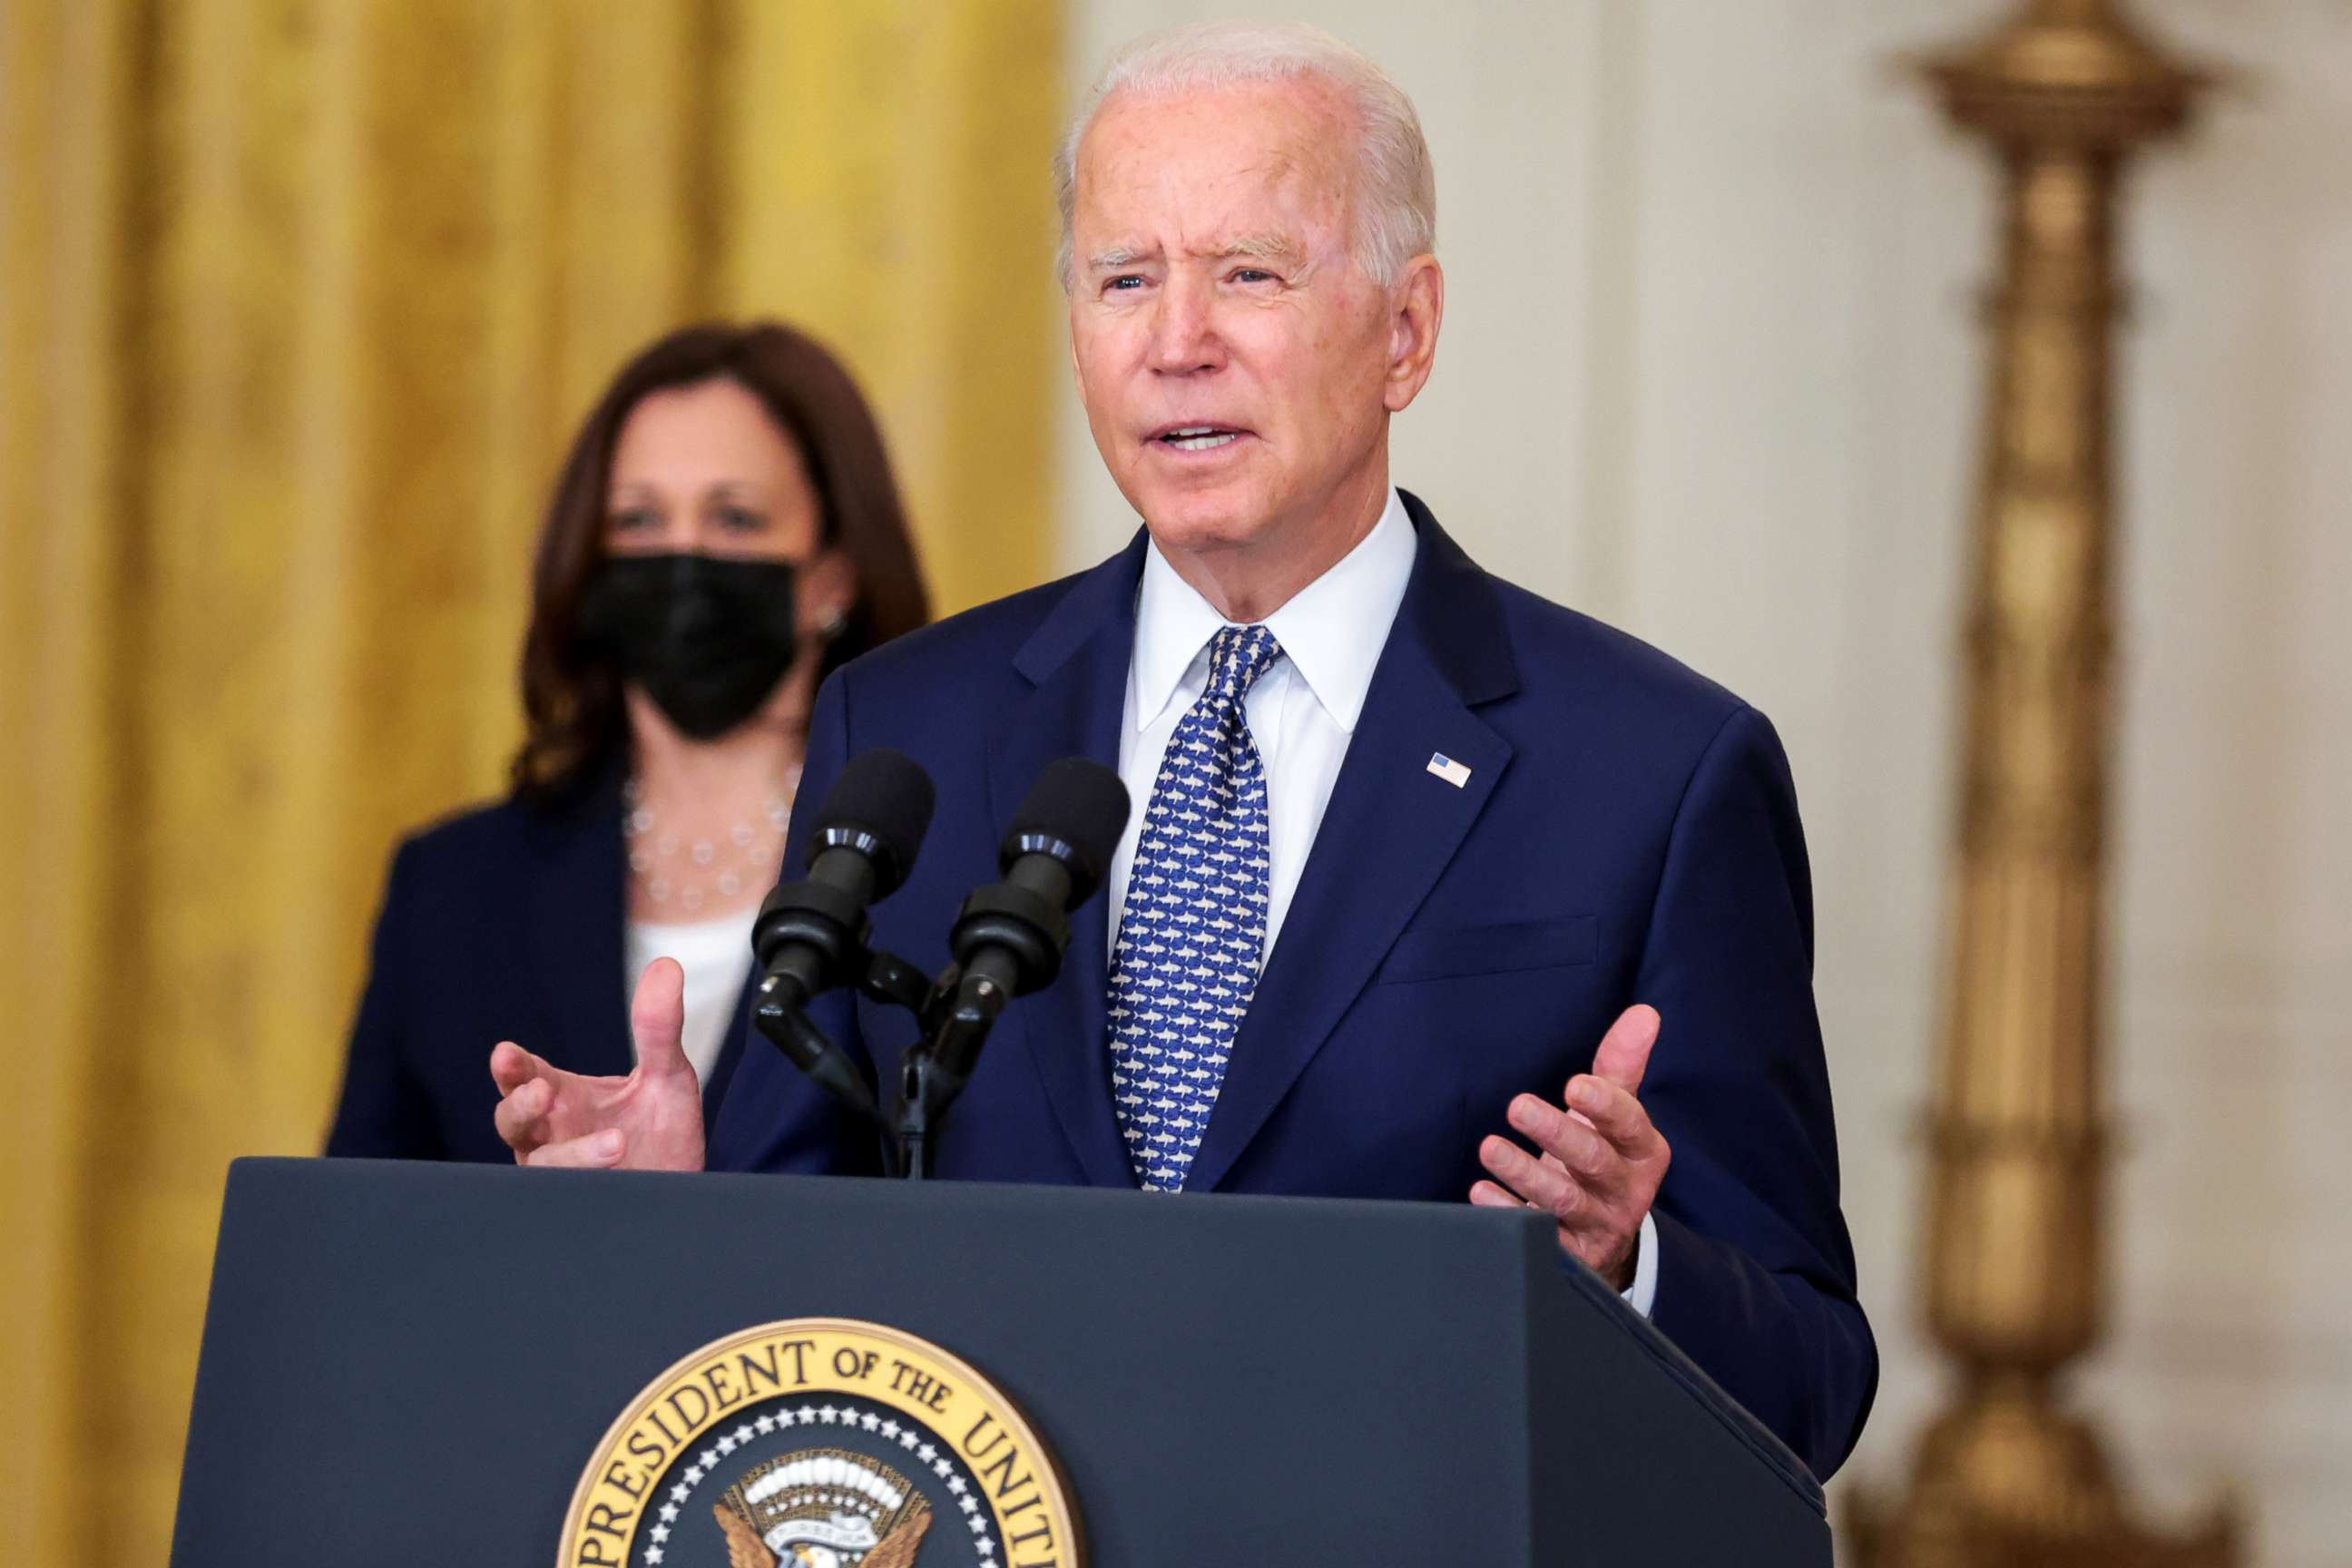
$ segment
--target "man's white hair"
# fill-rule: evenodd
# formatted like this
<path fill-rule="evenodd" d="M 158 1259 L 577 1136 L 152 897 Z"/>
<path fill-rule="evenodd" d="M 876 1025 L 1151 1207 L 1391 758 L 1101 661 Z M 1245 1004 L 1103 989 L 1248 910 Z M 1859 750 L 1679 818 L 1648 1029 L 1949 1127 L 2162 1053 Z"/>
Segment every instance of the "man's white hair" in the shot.
<path fill-rule="evenodd" d="M 1066 291 L 1075 284 L 1073 245 L 1076 159 L 1084 134 L 1108 101 L 1119 93 L 1171 95 L 1313 77 L 1336 88 L 1357 118 L 1358 179 L 1353 191 L 1354 260 L 1365 276 L 1384 286 L 1395 283 L 1412 257 L 1433 251 L 1436 208 L 1434 169 L 1415 109 L 1405 92 L 1369 58 L 1320 28 L 1299 23 L 1209 22 L 1149 34 L 1118 51 L 1090 89 L 1055 155 L 1055 180 L 1062 229 L 1057 269 Z"/>

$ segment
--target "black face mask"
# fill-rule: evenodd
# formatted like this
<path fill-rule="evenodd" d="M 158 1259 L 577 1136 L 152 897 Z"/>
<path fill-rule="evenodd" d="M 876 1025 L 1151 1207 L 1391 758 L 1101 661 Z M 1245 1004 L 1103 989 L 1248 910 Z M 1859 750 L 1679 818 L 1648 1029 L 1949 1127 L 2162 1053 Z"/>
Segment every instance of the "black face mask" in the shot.
<path fill-rule="evenodd" d="M 714 740 L 751 718 L 774 689 L 795 656 L 794 569 L 790 563 L 719 558 L 695 553 L 610 556 L 592 577 L 580 606 L 583 640 L 643 688 L 680 731 L 696 740 Z"/>

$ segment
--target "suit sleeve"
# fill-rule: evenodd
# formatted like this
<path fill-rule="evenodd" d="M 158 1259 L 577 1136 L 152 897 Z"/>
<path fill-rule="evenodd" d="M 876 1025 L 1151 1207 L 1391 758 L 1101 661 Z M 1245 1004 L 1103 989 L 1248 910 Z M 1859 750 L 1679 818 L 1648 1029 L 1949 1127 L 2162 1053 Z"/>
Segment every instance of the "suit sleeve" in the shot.
<path fill-rule="evenodd" d="M 880 1167 L 875 1131 L 858 1122 L 807 1079 L 751 1023 L 747 1013 L 739 1062 L 728 1082 L 707 1145 L 707 1169 L 721 1171 L 824 1173 L 875 1173 Z M 802 866 L 816 813 L 851 753 L 847 700 L 843 675 L 837 672 L 821 687 L 813 710 L 803 772 L 795 800 L 783 865 L 789 871 Z M 851 993 L 839 989 L 816 999 L 808 1016 L 833 1042 L 864 1063 L 866 1059 Z"/>
<path fill-rule="evenodd" d="M 404 993 L 421 979 L 409 934 L 415 919 L 415 857 L 413 846 L 404 846 L 394 857 L 371 946 L 370 969 L 349 1043 L 342 1087 L 324 1150 L 328 1156 L 436 1159 L 448 1157 L 429 1093 L 414 1073 L 404 1050 Z"/>
<path fill-rule="evenodd" d="M 1828 1075 L 1811 988 L 1812 939 L 1810 874 L 1792 781 L 1780 740 L 1761 714 L 1741 707 L 1720 727 L 1690 778 L 1671 832 L 1633 995 L 1657 1007 L 1663 1021 L 1641 1096 L 1673 1153 L 1654 1210 L 1659 1252 L 1653 1321 L 1825 1479 L 1849 1453 L 1873 1399 L 1878 1373 L 1874 1341 L 1857 1299 L 1853 1257 L 1840 1207 L 1838 1159 Z"/>

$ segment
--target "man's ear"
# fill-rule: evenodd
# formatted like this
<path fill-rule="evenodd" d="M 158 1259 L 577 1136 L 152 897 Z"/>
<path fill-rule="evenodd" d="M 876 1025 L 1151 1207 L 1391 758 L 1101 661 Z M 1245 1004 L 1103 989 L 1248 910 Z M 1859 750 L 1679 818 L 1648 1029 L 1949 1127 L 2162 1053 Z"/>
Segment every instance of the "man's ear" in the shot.
<path fill-rule="evenodd" d="M 1402 284 L 1391 288 L 1388 370 L 1384 388 L 1384 405 L 1391 413 L 1402 412 L 1415 399 L 1431 374 L 1444 311 L 1444 282 L 1441 267 L 1433 256 L 1423 254 L 1408 262 Z"/>

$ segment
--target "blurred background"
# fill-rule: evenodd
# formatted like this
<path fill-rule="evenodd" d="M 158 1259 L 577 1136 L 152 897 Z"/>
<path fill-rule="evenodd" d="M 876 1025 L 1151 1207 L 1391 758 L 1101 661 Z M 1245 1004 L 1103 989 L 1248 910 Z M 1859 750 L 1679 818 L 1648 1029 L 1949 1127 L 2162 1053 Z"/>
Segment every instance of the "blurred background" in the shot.
<path fill-rule="evenodd" d="M 1147 28 L 1237 10 L 1158 0 L 0 0 L 0 1016 L 7 1031 L 0 1381 L 16 1443 L 0 1497 L 34 1563 L 150 1563 L 164 1552 L 226 1162 L 319 1147 L 387 856 L 399 833 L 503 786 L 532 534 L 564 441 L 621 359 L 669 325 L 707 315 L 778 314 L 837 348 L 877 403 L 942 612 L 1094 562 L 1136 526 L 1100 469 L 1070 390 L 1055 286 L 1048 154 L 1072 99 L 1115 45 Z M 1658 643 L 1771 714 L 1794 761 L 1814 864 L 1822 1008 L 1838 1098 L 1849 1216 L 1885 1361 L 1876 1415 L 1839 1488 L 1895 1485 L 1942 1385 L 1916 1310 L 1927 1107 L 1956 799 L 1960 647 L 1985 359 L 1978 301 L 1997 264 L 1994 169 L 1892 62 L 1977 28 L 2003 8 L 1985 0 L 1597 0 L 1448 8 L 1394 0 L 1290 0 L 1387 66 L 1418 101 L 1437 159 L 1449 310 L 1435 381 L 1399 426 L 1397 471 L 1485 565 Z M 2352 0 L 2141 0 L 2138 17 L 2183 48 L 2239 68 L 2189 137 L 2135 165 L 2119 259 L 2130 293 L 2116 360 L 2119 674 L 2109 880 L 2109 1093 L 2123 1135 L 2110 1210 L 2113 1330 L 2077 1385 L 2158 1517 L 2234 1491 L 2252 1520 L 2251 1560 L 2288 1568 L 2340 1560 L 2352 1525 Z"/>

